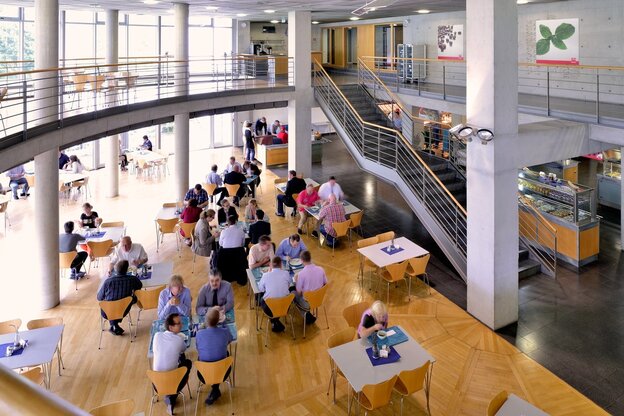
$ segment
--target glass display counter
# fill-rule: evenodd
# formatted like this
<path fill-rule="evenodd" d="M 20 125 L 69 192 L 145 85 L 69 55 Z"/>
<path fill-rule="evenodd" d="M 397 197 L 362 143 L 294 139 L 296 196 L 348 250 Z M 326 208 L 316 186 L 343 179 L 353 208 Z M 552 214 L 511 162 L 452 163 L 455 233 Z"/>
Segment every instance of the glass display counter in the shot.
<path fill-rule="evenodd" d="M 615 149 L 603 152 L 603 169 L 602 174 L 597 174 L 598 192 L 598 202 L 602 205 L 618 209 L 621 209 L 621 154 L 620 150 Z"/>

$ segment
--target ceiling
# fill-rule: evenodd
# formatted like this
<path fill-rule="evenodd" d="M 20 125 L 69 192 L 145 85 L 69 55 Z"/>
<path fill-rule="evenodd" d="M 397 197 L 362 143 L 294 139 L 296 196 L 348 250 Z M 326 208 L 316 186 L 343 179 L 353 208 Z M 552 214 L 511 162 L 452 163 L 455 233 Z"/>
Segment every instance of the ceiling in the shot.
<path fill-rule="evenodd" d="M 280 20 L 287 17 L 288 11 L 307 10 L 312 11 L 312 19 L 322 23 L 348 20 L 352 16 L 351 11 L 361 7 L 372 0 L 332 0 L 315 4 L 307 0 L 181 0 L 180 2 L 189 3 L 191 15 L 210 15 L 256 21 L 269 21 L 273 19 Z M 433 13 L 465 10 L 466 0 L 375 0 L 382 4 L 390 5 L 365 14 L 361 19 L 371 19 L 389 17 L 402 17 L 416 14 L 416 10 L 427 9 Z M 106 9 L 116 9 L 122 12 L 164 15 L 172 12 L 173 2 L 169 1 L 161 1 L 156 4 L 146 4 L 141 0 L 59 0 L 62 8 L 67 9 L 81 9 L 92 8 L 99 11 Z M 4 4 L 33 5 L 34 1 L 4 0 Z M 542 3 L 566 0 L 528 0 L 529 3 Z M 206 9 L 206 7 L 218 7 L 216 11 Z M 264 10 L 276 10 L 271 14 L 265 13 Z M 246 16 L 236 16 L 243 13 Z"/>

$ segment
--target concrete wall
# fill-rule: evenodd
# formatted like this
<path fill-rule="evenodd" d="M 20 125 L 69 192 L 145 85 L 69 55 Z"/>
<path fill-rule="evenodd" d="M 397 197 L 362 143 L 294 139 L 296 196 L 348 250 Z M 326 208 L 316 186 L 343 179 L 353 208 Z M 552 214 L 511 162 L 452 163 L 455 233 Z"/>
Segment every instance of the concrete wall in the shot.
<path fill-rule="evenodd" d="M 252 42 L 264 41 L 266 45 L 272 46 L 273 48 L 272 52 L 275 54 L 288 54 L 287 41 L 287 37 L 288 25 L 280 23 L 274 24 L 270 23 L 252 22 L 250 26 L 251 30 L 250 36 Z M 263 26 L 275 26 L 275 33 L 263 33 L 262 30 Z"/>

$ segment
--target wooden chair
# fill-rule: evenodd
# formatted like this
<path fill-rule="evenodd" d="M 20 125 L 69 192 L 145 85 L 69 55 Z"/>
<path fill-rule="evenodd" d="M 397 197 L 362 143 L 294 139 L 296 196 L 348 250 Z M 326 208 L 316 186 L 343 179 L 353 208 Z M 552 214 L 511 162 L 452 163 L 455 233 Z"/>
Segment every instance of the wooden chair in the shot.
<path fill-rule="evenodd" d="M 364 212 L 364 210 L 360 210 L 362 211 L 356 212 L 351 214 L 349 220 L 350 220 L 349 231 L 349 237 L 351 240 L 351 233 L 354 229 L 359 228 L 360 232 L 360 235 L 363 236 L 363 233 L 361 223 L 363 218 Z"/>
<path fill-rule="evenodd" d="M 174 202 L 170 203 L 163 203 L 162 207 L 165 208 L 176 208 L 178 205 L 178 203 Z"/>
<path fill-rule="evenodd" d="M 101 349 L 102 332 L 104 332 L 104 322 L 107 320 L 121 320 L 125 317 L 123 315 L 126 309 L 131 304 L 133 297 L 129 296 L 115 301 L 98 301 L 101 310 L 106 314 L 106 319 L 100 314 L 101 330 L 99 340 L 98 349 Z M 132 326 L 131 313 L 129 312 L 127 316 L 130 326 L 129 330 L 130 332 L 130 342 L 132 343 L 133 336 L 132 335 Z"/>
<path fill-rule="evenodd" d="M 229 195 L 232 199 L 233 202 L 234 200 L 235 195 L 236 197 L 238 191 L 242 185 L 224 184 L 224 186 L 226 189 Z M 240 200 L 239 203 L 240 205 Z"/>
<path fill-rule="evenodd" d="M 404 279 L 408 288 L 408 301 L 410 298 L 411 292 L 410 294 L 411 285 L 408 284 L 408 279 L 405 278 L 408 260 L 398 263 L 391 264 L 385 267 L 380 275 L 380 279 L 383 279 L 387 284 L 387 303 L 389 303 L 389 288 L 391 283 L 396 283 Z"/>
<path fill-rule="evenodd" d="M 431 362 L 427 361 L 423 366 L 412 370 L 408 370 L 400 372 L 396 381 L 394 388 L 401 396 L 400 409 L 400 414 L 403 415 L 403 404 L 404 398 L 411 395 L 416 392 L 424 389 L 425 393 L 427 410 L 428 414 L 431 414 L 429 406 L 429 390 L 426 384 L 427 379 Z"/>
<path fill-rule="evenodd" d="M 25 177 L 27 181 L 29 188 L 34 188 L 36 183 L 35 175 L 33 174 L 26 174 Z"/>
<path fill-rule="evenodd" d="M 189 223 L 179 222 L 178 225 L 179 230 L 183 231 L 186 238 L 190 238 L 192 242 L 193 241 L 194 235 L 194 230 L 197 223 L 198 222 Z M 182 238 L 181 234 L 178 231 L 177 235 L 178 241 L 178 248 L 180 247 L 180 241 Z M 179 256 L 180 258 L 181 256 L 181 252 L 182 251 L 178 250 Z"/>
<path fill-rule="evenodd" d="M 137 321 L 135 331 L 135 338 L 138 330 L 140 319 L 140 315 L 142 311 L 156 309 L 158 308 L 159 296 L 162 290 L 166 289 L 166 285 L 162 285 L 155 287 L 147 289 L 147 288 L 140 290 L 134 292 L 137 298 L 137 302 L 136 304 L 139 309 L 137 317 Z"/>
<path fill-rule="evenodd" d="M 430 282 L 428 274 L 426 270 L 427 265 L 430 259 L 430 253 L 420 257 L 409 259 L 409 266 L 406 271 L 406 273 L 409 278 L 409 285 L 411 291 L 411 278 L 414 277 L 423 276 L 423 281 L 427 287 L 428 293 L 429 294 L 431 293 L 431 289 Z"/>
<path fill-rule="evenodd" d="M 30 369 L 26 371 L 20 373 L 20 375 L 28 379 L 34 383 L 43 386 L 45 381 L 45 378 L 42 370 L 41 367 L 37 366 Z"/>
<path fill-rule="evenodd" d="M 342 222 L 336 222 L 332 223 L 332 227 L 336 234 L 333 241 L 332 248 L 332 256 L 334 256 L 335 250 L 335 243 L 337 239 L 344 237 L 349 237 L 349 245 L 351 248 L 351 241 L 349 231 L 350 219 Z"/>
<path fill-rule="evenodd" d="M 89 249 L 91 260 L 89 263 L 89 267 L 88 272 L 90 272 L 91 265 L 94 260 L 99 268 L 99 259 L 106 257 L 111 255 L 113 251 L 113 241 L 110 239 L 102 241 L 97 242 L 95 241 L 87 241 L 87 245 Z"/>
<path fill-rule="evenodd" d="M 68 200 L 70 196 L 71 186 L 61 181 L 59 181 L 59 196 L 62 200 L 64 202 Z"/>
<path fill-rule="evenodd" d="M 131 399 L 126 399 L 114 402 L 112 402 L 92 409 L 88 412 L 93 416 L 132 416 L 134 413 L 135 402 Z"/>
<path fill-rule="evenodd" d="M 62 272 L 65 278 L 65 270 L 71 269 L 71 265 L 77 254 L 76 250 L 64 253 L 59 253 L 59 268 L 64 271 Z M 75 290 L 78 290 L 78 279 L 75 279 Z"/>
<path fill-rule="evenodd" d="M 325 305 L 323 304 L 324 298 L 326 294 L 329 283 L 314 291 L 303 292 L 303 297 L 308 303 L 310 308 L 310 312 L 315 311 L 315 315 L 318 319 L 318 308 L 323 307 L 325 313 L 327 329 L 329 329 L 328 321 L 327 316 Z M 304 315 L 303 320 L 303 337 L 305 340 L 306 326 L 306 320 Z"/>
<path fill-rule="evenodd" d="M 0 335 L 12 333 L 14 333 L 16 327 L 19 331 L 19 329 L 22 323 L 21 319 L 17 318 L 17 319 L 8 320 L 6 321 L 0 322 Z M 13 327 L 14 325 L 15 327 L 14 329 Z"/>
<path fill-rule="evenodd" d="M 330 336 L 327 341 L 327 347 L 328 349 L 336 347 L 345 344 L 354 340 L 355 336 L 355 329 L 351 327 L 342 329 L 342 330 Z M 333 381 L 333 398 L 334 404 L 336 401 L 336 388 L 337 376 L 345 376 L 340 369 L 338 369 L 330 355 L 330 359 L 331 373 L 327 393 L 329 396 L 329 391 L 331 387 Z"/>
<path fill-rule="evenodd" d="M 213 194 L 217 187 L 217 184 L 202 183 L 202 186 L 206 191 L 209 196 L 211 203 L 213 200 Z"/>
<path fill-rule="evenodd" d="M 393 231 L 387 231 L 389 232 L 382 233 L 377 235 L 378 241 L 379 243 L 389 241 L 395 238 L 395 232 Z"/>
<path fill-rule="evenodd" d="M 392 391 L 398 376 L 396 375 L 391 378 L 381 383 L 364 385 L 361 393 L 356 396 L 356 399 L 361 406 L 365 408 L 365 416 L 368 415 L 368 411 L 370 411 L 378 409 L 389 404 L 392 405 L 391 399 Z"/>
<path fill-rule="evenodd" d="M 264 299 L 267 305 L 271 311 L 274 316 L 270 317 L 265 313 L 263 314 L 268 318 L 283 318 L 287 317 L 290 318 L 293 340 L 296 339 L 294 329 L 293 319 L 289 313 L 289 309 L 294 299 L 294 293 L 290 293 L 290 294 L 284 297 L 278 298 L 274 298 Z M 268 340 L 269 324 L 267 323 L 265 334 L 265 347 L 268 347 Z M 259 328 L 262 329 L 262 321 Z"/>
<path fill-rule="evenodd" d="M 6 237 L 7 227 L 7 222 L 10 228 L 10 226 L 11 226 L 8 214 L 8 207 L 9 201 L 8 201 L 1 204 L 0 205 L 0 213 L 5 215 L 4 216 L 4 233 Z"/>
<path fill-rule="evenodd" d="M 54 326 L 58 326 L 63 325 L 63 317 L 53 317 L 51 318 L 45 318 L 30 320 L 27 324 L 27 329 L 30 330 Z M 64 370 L 64 364 L 62 358 L 63 332 L 62 333 L 56 350 L 58 361 L 58 367 L 59 377 L 61 374 L 61 366 Z"/>
<path fill-rule="evenodd" d="M 153 411 L 154 398 L 158 399 L 158 396 L 181 394 L 183 399 L 183 406 L 185 416 L 186 414 L 186 408 L 185 395 L 182 388 L 179 392 L 178 390 L 179 385 L 182 381 L 186 373 L 187 369 L 186 367 L 180 367 L 173 370 L 167 371 L 159 371 L 147 370 L 147 375 L 153 386 L 153 393 L 150 402 L 150 406 L 149 415 L 151 415 Z"/>
<path fill-rule="evenodd" d="M 174 234 L 177 232 L 177 225 L 179 222 L 179 218 L 174 218 L 170 219 L 156 219 L 158 229 L 157 232 L 157 252 L 164 239 L 164 235 L 169 233 Z M 179 242 L 176 236 L 176 247 L 179 252 Z M 177 204 L 173 203 L 173 208 Z"/>
<path fill-rule="evenodd" d="M 214 362 L 209 362 L 195 361 L 194 365 L 197 368 L 198 374 L 201 374 L 206 385 L 220 384 L 224 382 L 228 385 L 228 390 L 230 402 L 230 410 L 232 415 L 234 415 L 231 391 L 232 386 L 231 383 L 231 372 L 228 379 L 224 379 L 229 368 L 232 368 L 234 360 L 232 356 L 229 356 L 221 360 Z M 200 396 L 200 391 L 203 384 L 200 379 L 197 390 L 197 399 L 195 411 L 195 415 L 197 415 Z"/>
<path fill-rule="evenodd" d="M 84 188 L 84 193 L 83 195 L 86 200 L 87 196 L 91 196 L 90 194 L 90 190 L 88 185 L 89 181 L 89 177 L 85 176 L 83 179 L 76 181 L 71 182 L 70 186 L 71 188 L 75 188 L 78 193 L 80 187 Z"/>
<path fill-rule="evenodd" d="M 370 302 L 362 302 L 355 304 L 351 305 L 344 308 L 342 313 L 343 317 L 349 326 L 357 330 L 361 321 L 362 315 L 366 309 L 370 306 Z"/>
<path fill-rule="evenodd" d="M 359 253 L 360 261 L 360 266 L 358 274 L 358 279 L 361 277 L 362 288 L 364 285 L 364 279 L 365 267 L 367 266 L 375 270 L 375 273 L 378 273 L 378 266 L 373 262 L 363 255 Z M 362 248 L 370 246 L 378 243 L 378 237 L 374 236 L 369 238 L 363 239 L 357 241 L 357 247 Z M 372 286 L 372 270 L 371 272 L 371 288 Z"/>
<path fill-rule="evenodd" d="M 99 226 L 102 228 L 124 227 L 125 226 L 125 222 L 123 221 L 116 221 L 112 222 L 104 222 Z"/>
<path fill-rule="evenodd" d="M 507 400 L 509 395 L 508 392 L 503 390 L 490 400 L 487 410 L 487 416 L 495 416 L 496 414 Z"/>

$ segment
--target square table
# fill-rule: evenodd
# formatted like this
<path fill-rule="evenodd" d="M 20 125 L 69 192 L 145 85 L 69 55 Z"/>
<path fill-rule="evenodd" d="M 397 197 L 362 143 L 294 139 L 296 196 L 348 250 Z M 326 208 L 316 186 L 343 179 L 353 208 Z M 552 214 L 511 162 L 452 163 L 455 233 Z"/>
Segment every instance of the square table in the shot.
<path fill-rule="evenodd" d="M 354 213 L 361 211 L 360 209 L 349 202 L 345 200 L 337 201 L 344 206 L 345 212 L 345 216 L 349 217 L 348 216 Z M 318 221 L 319 219 L 320 209 L 321 211 L 322 207 L 320 203 L 310 207 L 306 208 L 306 212 L 307 212 Z"/>
<path fill-rule="evenodd" d="M 159 263 L 148 264 L 152 267 L 151 273 L 152 272 L 150 279 L 141 280 L 144 288 L 153 287 L 155 286 L 166 285 L 173 274 L 173 262 L 163 262 Z"/>
<path fill-rule="evenodd" d="M 24 331 L 19 332 L 21 338 L 28 341 L 28 345 L 21 354 L 9 357 L 4 356 L 5 351 L 0 351 L 0 364 L 12 369 L 37 366 L 41 365 L 43 367 L 44 379 L 47 388 L 50 389 L 51 369 L 51 364 L 56 351 L 64 329 L 64 325 L 53 326 Z M 12 343 L 15 336 L 13 332 L 8 334 L 0 335 L 0 344 Z"/>
<path fill-rule="evenodd" d="M 281 193 L 285 193 L 287 182 L 283 182 L 281 183 L 275 184 L 275 188 Z M 310 178 L 305 178 L 306 186 L 310 184 L 311 184 L 316 187 L 320 185 L 319 183 Z"/>
<path fill-rule="evenodd" d="M 520 415 L 525 416 L 548 416 L 548 414 L 521 398 L 514 394 L 510 394 L 509 396 L 501 408 L 497 411 L 496 416 L 516 416 Z"/>
<path fill-rule="evenodd" d="M 388 241 L 361 248 L 356 251 L 373 262 L 377 267 L 382 268 L 391 264 L 398 263 L 411 258 L 418 257 L 428 254 L 429 252 L 408 239 L 404 237 L 394 239 L 395 246 L 400 246 L 403 250 L 399 252 L 391 254 L 386 253 L 381 249 L 389 247 L 392 243 L 392 241 Z"/>
<path fill-rule="evenodd" d="M 113 245 L 117 245 L 123 236 L 125 235 L 126 229 L 125 227 L 108 227 L 104 228 L 83 228 L 76 231 L 86 239 L 79 244 L 86 244 L 87 241 L 99 242 L 111 239 L 113 241 Z M 106 233 L 101 237 L 93 237 L 89 235 L 95 233 L 96 233 L 102 232 Z"/>
<path fill-rule="evenodd" d="M 365 350 L 373 345 L 366 339 L 359 339 L 327 350 L 336 367 L 340 369 L 356 393 L 360 394 L 365 384 L 376 384 L 385 381 L 405 370 L 410 370 L 420 367 L 429 361 L 433 364 L 436 360 L 400 326 L 397 326 L 407 335 L 408 341 L 392 346 L 401 357 L 397 362 L 376 366 L 372 365 Z M 428 394 L 431 378 L 431 366 L 425 382 L 425 393 Z"/>
<path fill-rule="evenodd" d="M 258 267 L 253 269 L 248 269 L 246 270 L 249 283 L 249 287 L 248 294 L 250 298 L 250 309 L 255 305 L 254 301 L 259 293 L 261 293 L 258 284 L 263 274 L 263 270 L 268 271 L 269 267 Z M 303 266 L 295 268 L 293 268 L 288 265 L 288 270 L 291 276 L 293 285 L 295 284 L 294 277 L 296 272 L 297 272 L 303 268 Z M 256 329 L 259 330 L 259 322 L 258 307 L 255 307 Z"/>

